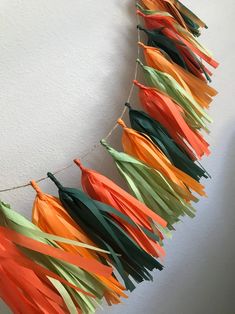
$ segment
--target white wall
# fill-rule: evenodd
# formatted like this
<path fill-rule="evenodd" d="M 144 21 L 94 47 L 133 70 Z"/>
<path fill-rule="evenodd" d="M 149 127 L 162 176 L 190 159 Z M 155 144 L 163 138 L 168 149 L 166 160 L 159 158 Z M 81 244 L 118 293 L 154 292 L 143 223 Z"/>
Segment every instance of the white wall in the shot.
<path fill-rule="evenodd" d="M 44 176 L 48 170 L 53 171 L 69 163 L 75 157 L 79 157 L 102 138 L 112 126 L 121 111 L 127 96 L 135 65 L 136 47 L 136 36 L 134 6 L 134 1 L 128 0 L 95 1 L 89 0 L 39 0 L 1 0 L 0 5 L 0 53 L 0 96 L 1 110 L 0 119 L 1 173 L 0 188 L 16 185 Z M 210 112 L 214 119 L 209 140 L 212 146 L 212 156 L 202 162 L 212 175 L 213 180 L 205 182 L 209 198 L 203 200 L 197 205 L 198 213 L 194 220 L 186 219 L 177 228 L 173 240 L 166 244 L 167 255 L 164 272 L 155 274 L 154 283 L 145 283 L 140 285 L 125 304 L 107 309 L 108 313 L 142 314 L 235 314 L 234 287 L 234 264 L 235 252 L 234 248 L 235 206 L 235 112 L 233 95 L 234 71 L 234 18 L 235 8 L 233 0 L 200 0 L 194 1 L 184 0 L 186 4 L 207 21 L 209 28 L 200 39 L 214 52 L 221 65 L 215 74 L 213 84 L 221 92 L 213 104 Z M 31 188 L 9 193 L 3 193 L 0 197 L 11 204 L 18 211 L 30 217 L 34 193 Z M 87 158 L 86 164 L 121 182 L 111 160 L 101 147 Z M 58 176 L 62 182 L 71 186 L 79 186 L 79 170 L 74 167 Z M 56 193 L 52 183 L 47 181 L 40 186 L 47 192 Z M 116 132 L 111 142 L 115 147 L 119 147 L 119 132 Z M 1 313 L 8 313 L 2 308 Z"/>

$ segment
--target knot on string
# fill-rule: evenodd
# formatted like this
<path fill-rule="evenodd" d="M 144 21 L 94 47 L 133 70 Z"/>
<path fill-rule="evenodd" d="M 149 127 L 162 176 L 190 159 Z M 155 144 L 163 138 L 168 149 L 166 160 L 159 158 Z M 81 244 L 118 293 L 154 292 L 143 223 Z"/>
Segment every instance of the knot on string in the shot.
<path fill-rule="evenodd" d="M 33 188 L 36 192 L 38 197 L 42 200 L 45 200 L 46 199 L 44 194 L 41 190 L 39 186 L 36 182 L 35 180 L 31 180 L 30 183 Z"/>
<path fill-rule="evenodd" d="M 117 122 L 121 127 L 126 128 L 127 128 L 127 127 L 124 121 L 120 118 L 117 120 Z"/>
<path fill-rule="evenodd" d="M 73 160 L 76 165 L 83 171 L 87 170 L 86 169 L 82 164 L 80 159 L 75 159 Z"/>

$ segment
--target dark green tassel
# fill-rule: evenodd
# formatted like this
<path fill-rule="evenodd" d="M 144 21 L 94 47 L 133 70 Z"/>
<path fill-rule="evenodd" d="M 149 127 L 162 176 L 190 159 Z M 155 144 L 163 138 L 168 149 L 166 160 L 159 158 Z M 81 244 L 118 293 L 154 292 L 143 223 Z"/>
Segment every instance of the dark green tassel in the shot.
<path fill-rule="evenodd" d="M 205 177 L 206 178 L 210 177 L 204 168 L 202 168 L 193 161 L 190 158 L 174 141 L 170 136 L 165 128 L 158 122 L 153 119 L 147 114 L 145 112 L 132 109 L 130 105 L 126 104 L 129 108 L 129 116 L 131 124 L 131 127 L 137 131 L 144 133 L 149 136 L 152 140 L 163 152 L 172 162 L 175 166 L 183 171 L 199 182 L 201 177 Z"/>
<path fill-rule="evenodd" d="M 150 255 L 141 249 L 126 233 L 120 226 L 112 215 L 117 210 L 105 204 L 92 199 L 79 189 L 63 187 L 51 173 L 48 173 L 48 177 L 55 183 L 59 190 L 59 196 L 62 203 L 65 208 L 70 215 L 98 246 L 111 252 L 112 263 L 118 271 L 123 279 L 128 290 L 132 291 L 135 287 L 129 276 L 130 275 L 136 282 L 140 282 L 144 280 L 152 280 L 152 276 L 149 272 L 156 268 L 162 271 L 163 267 L 159 262 Z"/>
<path fill-rule="evenodd" d="M 192 66 L 196 68 L 196 69 L 204 74 L 206 78 L 209 82 L 212 81 L 210 77 L 202 63 L 192 50 L 187 47 L 182 41 L 178 40 L 174 40 L 166 36 L 162 31 L 165 28 L 161 28 L 152 30 L 148 30 L 139 25 L 137 27 L 141 30 L 145 32 L 148 38 L 147 45 L 153 47 L 159 48 L 163 50 L 173 61 L 188 71 L 195 75 L 194 71 Z M 184 52 L 180 51 L 180 48 L 184 48 Z M 189 56 L 185 55 L 186 51 Z"/>
<path fill-rule="evenodd" d="M 160 33 L 160 30 L 148 30 L 138 25 L 139 29 L 145 32 L 148 38 L 147 45 L 153 47 L 159 48 L 163 50 L 173 61 L 185 69 L 188 70 L 188 68 L 183 58 L 174 41 L 173 40 L 168 38 L 164 35 Z"/>

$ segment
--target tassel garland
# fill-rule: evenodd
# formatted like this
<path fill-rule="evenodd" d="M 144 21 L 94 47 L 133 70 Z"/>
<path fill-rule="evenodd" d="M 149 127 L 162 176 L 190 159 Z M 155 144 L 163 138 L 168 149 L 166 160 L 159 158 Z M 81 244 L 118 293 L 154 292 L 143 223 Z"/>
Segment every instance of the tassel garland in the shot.
<path fill-rule="evenodd" d="M 205 23 L 178 0 L 144 0 L 136 4 L 137 9 L 136 13 L 145 26 L 137 25 L 138 33 L 138 55 L 134 78 L 126 104 L 117 122 L 101 143 L 112 158 L 120 174 L 127 183 L 130 193 L 102 174 L 85 167 L 81 162 L 88 153 L 73 161 L 80 168 L 82 190 L 63 186 L 54 175 L 72 166 L 73 163 L 68 166 L 35 181 L 0 191 L 7 192 L 30 186 L 36 191 L 32 212 L 32 222 L 15 212 L 6 204 L 0 200 L 0 297 L 15 314 L 40 314 L 44 313 L 57 314 L 94 314 L 104 299 L 110 305 L 121 303 L 127 297 L 126 290 L 133 291 L 140 282 L 153 280 L 152 271 L 156 269 L 162 271 L 166 253 L 164 247 L 165 239 L 172 237 L 173 231 L 184 216 L 194 217 L 196 212 L 192 204 L 198 202 L 200 197 L 206 197 L 205 187 L 200 181 L 211 177 L 198 161 L 211 152 L 203 133 L 209 133 L 208 125 L 213 121 L 207 111 L 218 92 L 210 85 L 212 73 L 207 67 L 217 68 L 218 63 L 211 54 L 197 39 L 203 29 L 207 27 Z M 123 151 L 119 152 L 107 144 L 107 141 L 119 125 L 122 130 L 121 142 Z M 58 197 L 42 192 L 38 184 L 48 178 L 52 179 L 58 189 Z M 130 103 L 135 88 L 143 111 L 133 109 Z M 142 31 L 148 43 L 140 41 Z M 129 124 L 124 121 L 127 110 L 129 114 Z M 143 75 L 144 83 L 140 82 L 139 69 Z M 140 60 L 143 55 L 144 61 Z"/>

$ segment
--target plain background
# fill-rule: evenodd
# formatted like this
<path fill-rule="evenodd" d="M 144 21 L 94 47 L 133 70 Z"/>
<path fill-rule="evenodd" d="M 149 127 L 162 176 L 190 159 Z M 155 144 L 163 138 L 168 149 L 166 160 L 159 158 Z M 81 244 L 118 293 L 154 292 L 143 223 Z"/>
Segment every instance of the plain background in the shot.
<path fill-rule="evenodd" d="M 0 100 L 1 106 L 0 119 L 1 173 L 0 188 L 17 185 L 45 176 L 47 171 L 57 170 L 88 151 L 105 136 L 119 115 L 127 98 L 134 70 L 136 54 L 136 27 L 134 0 L 88 0 L 84 1 L 78 0 L 0 0 Z M 208 195 L 208 199 L 203 199 L 196 206 L 198 213 L 195 219 L 186 218 L 177 228 L 172 240 L 166 243 L 167 257 L 165 263 L 165 270 L 154 274 L 154 283 L 142 283 L 123 305 L 105 308 L 105 312 L 112 314 L 235 314 L 235 280 L 234 276 L 235 256 L 234 241 L 235 213 L 235 111 L 233 94 L 234 90 L 234 21 L 235 5 L 233 0 L 201 0 L 193 1 L 185 0 L 184 3 L 189 6 L 207 22 L 209 28 L 199 40 L 212 50 L 221 65 L 214 75 L 213 84 L 219 91 L 219 95 L 213 103 L 210 113 L 214 120 L 209 138 L 212 152 L 211 157 L 203 160 L 203 164 L 212 175 L 212 180 L 205 182 Z M 84 164 L 100 171 L 119 182 L 122 183 L 113 163 L 103 148 L 98 148 L 85 159 Z M 1 194 L 3 200 L 10 203 L 14 209 L 30 218 L 34 192 L 31 187 L 13 192 Z M 74 167 L 57 176 L 67 186 L 79 186 L 80 173 L 78 168 Z M 117 149 L 120 145 L 120 130 L 117 130 L 109 142 Z M 56 189 L 51 182 L 47 181 L 40 185 L 45 192 L 56 193 Z M 3 305 L 0 313 L 8 313 Z"/>

